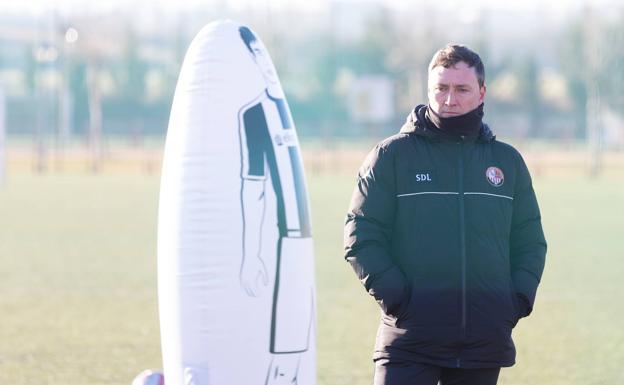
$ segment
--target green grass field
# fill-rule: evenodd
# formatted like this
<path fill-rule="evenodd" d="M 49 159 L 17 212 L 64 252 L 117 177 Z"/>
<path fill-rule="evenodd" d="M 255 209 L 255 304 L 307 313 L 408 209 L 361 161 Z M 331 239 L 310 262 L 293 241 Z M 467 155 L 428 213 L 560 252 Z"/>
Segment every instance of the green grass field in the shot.
<path fill-rule="evenodd" d="M 154 175 L 106 175 L 94 176 L 74 174 L 36 176 L 26 173 L 11 175 L 8 184 L 0 192 L 0 385 L 73 385 L 128 384 L 141 369 L 161 367 L 156 292 L 156 222 L 159 179 Z M 535 180 L 549 246 L 546 268 L 533 316 L 519 323 L 514 332 L 518 350 L 517 365 L 502 372 L 500 384 L 611 385 L 624 383 L 624 223 L 624 179 L 596 179 L 541 177 Z M 370 385 L 373 368 L 370 358 L 378 319 L 377 306 L 366 294 L 342 256 L 342 223 L 354 180 L 352 173 L 308 174 L 312 202 L 317 258 L 318 314 L 318 384 L 323 385 Z"/>

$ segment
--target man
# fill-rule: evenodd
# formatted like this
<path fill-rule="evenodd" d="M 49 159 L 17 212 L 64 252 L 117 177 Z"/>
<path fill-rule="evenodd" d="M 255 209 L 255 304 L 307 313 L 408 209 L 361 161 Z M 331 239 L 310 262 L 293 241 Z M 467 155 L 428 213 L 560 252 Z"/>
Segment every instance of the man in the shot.
<path fill-rule="evenodd" d="M 242 163 L 241 178 L 241 204 L 243 215 L 243 255 L 240 274 L 241 285 L 247 294 L 254 297 L 261 295 L 262 287 L 268 285 L 269 281 L 265 260 L 276 264 L 269 349 L 272 357 L 265 384 L 296 384 L 301 354 L 309 349 L 309 335 L 313 319 L 313 283 L 306 279 L 314 269 L 313 265 L 311 229 L 303 169 L 295 129 L 274 67 L 263 45 L 247 27 L 240 27 L 239 33 L 249 52 L 265 80 L 266 88 L 260 95 L 242 108 L 239 114 Z M 261 252 L 261 235 L 264 222 L 268 182 L 276 198 L 276 214 L 277 224 L 276 255 L 263 256 Z"/>
<path fill-rule="evenodd" d="M 429 67 L 428 104 L 416 106 L 399 133 L 379 143 L 368 156 L 359 172 L 345 226 L 345 256 L 368 292 L 380 305 L 382 314 L 375 347 L 375 385 L 443 385 L 454 384 L 495 385 L 500 369 L 515 364 L 515 348 L 510 334 L 519 319 L 531 313 L 545 261 L 546 245 L 541 225 L 541 217 L 528 170 L 519 153 L 511 146 L 498 141 L 482 120 L 486 89 L 483 63 L 477 54 L 464 46 L 448 45 L 434 55 Z"/>

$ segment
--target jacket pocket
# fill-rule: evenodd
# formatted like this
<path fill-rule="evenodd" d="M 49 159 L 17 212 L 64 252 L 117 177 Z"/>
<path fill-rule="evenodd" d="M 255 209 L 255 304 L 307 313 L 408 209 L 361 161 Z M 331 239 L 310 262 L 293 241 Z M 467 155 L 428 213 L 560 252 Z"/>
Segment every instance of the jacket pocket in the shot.
<path fill-rule="evenodd" d="M 403 300 L 401 305 L 399 311 L 396 316 L 395 327 L 400 328 L 406 324 L 406 321 L 410 320 L 413 317 L 412 312 L 412 302 L 414 295 L 414 284 L 413 279 L 410 283 L 410 287 L 407 296 Z"/>
<path fill-rule="evenodd" d="M 509 285 L 510 289 L 510 293 L 509 295 L 511 303 L 512 313 L 512 327 L 516 326 L 520 318 L 520 312 L 519 314 L 520 309 L 519 307 L 518 300 L 513 282 L 510 277 Z"/>

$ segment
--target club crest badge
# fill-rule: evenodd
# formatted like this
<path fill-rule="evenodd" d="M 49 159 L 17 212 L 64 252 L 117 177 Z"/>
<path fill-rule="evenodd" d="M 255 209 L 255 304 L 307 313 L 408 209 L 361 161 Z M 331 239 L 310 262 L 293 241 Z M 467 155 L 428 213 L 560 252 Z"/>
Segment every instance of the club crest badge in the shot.
<path fill-rule="evenodd" d="M 488 167 L 485 174 L 488 181 L 491 185 L 495 187 L 499 187 L 503 185 L 504 181 L 504 174 L 501 169 L 500 169 L 496 167 Z"/>

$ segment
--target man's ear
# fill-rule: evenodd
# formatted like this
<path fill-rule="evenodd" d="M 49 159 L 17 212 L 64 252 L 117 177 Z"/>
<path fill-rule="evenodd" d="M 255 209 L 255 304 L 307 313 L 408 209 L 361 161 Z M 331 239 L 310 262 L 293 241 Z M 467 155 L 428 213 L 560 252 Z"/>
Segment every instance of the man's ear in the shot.
<path fill-rule="evenodd" d="M 479 92 L 480 94 L 480 103 L 483 103 L 486 94 L 487 88 L 485 84 L 480 88 Z"/>

